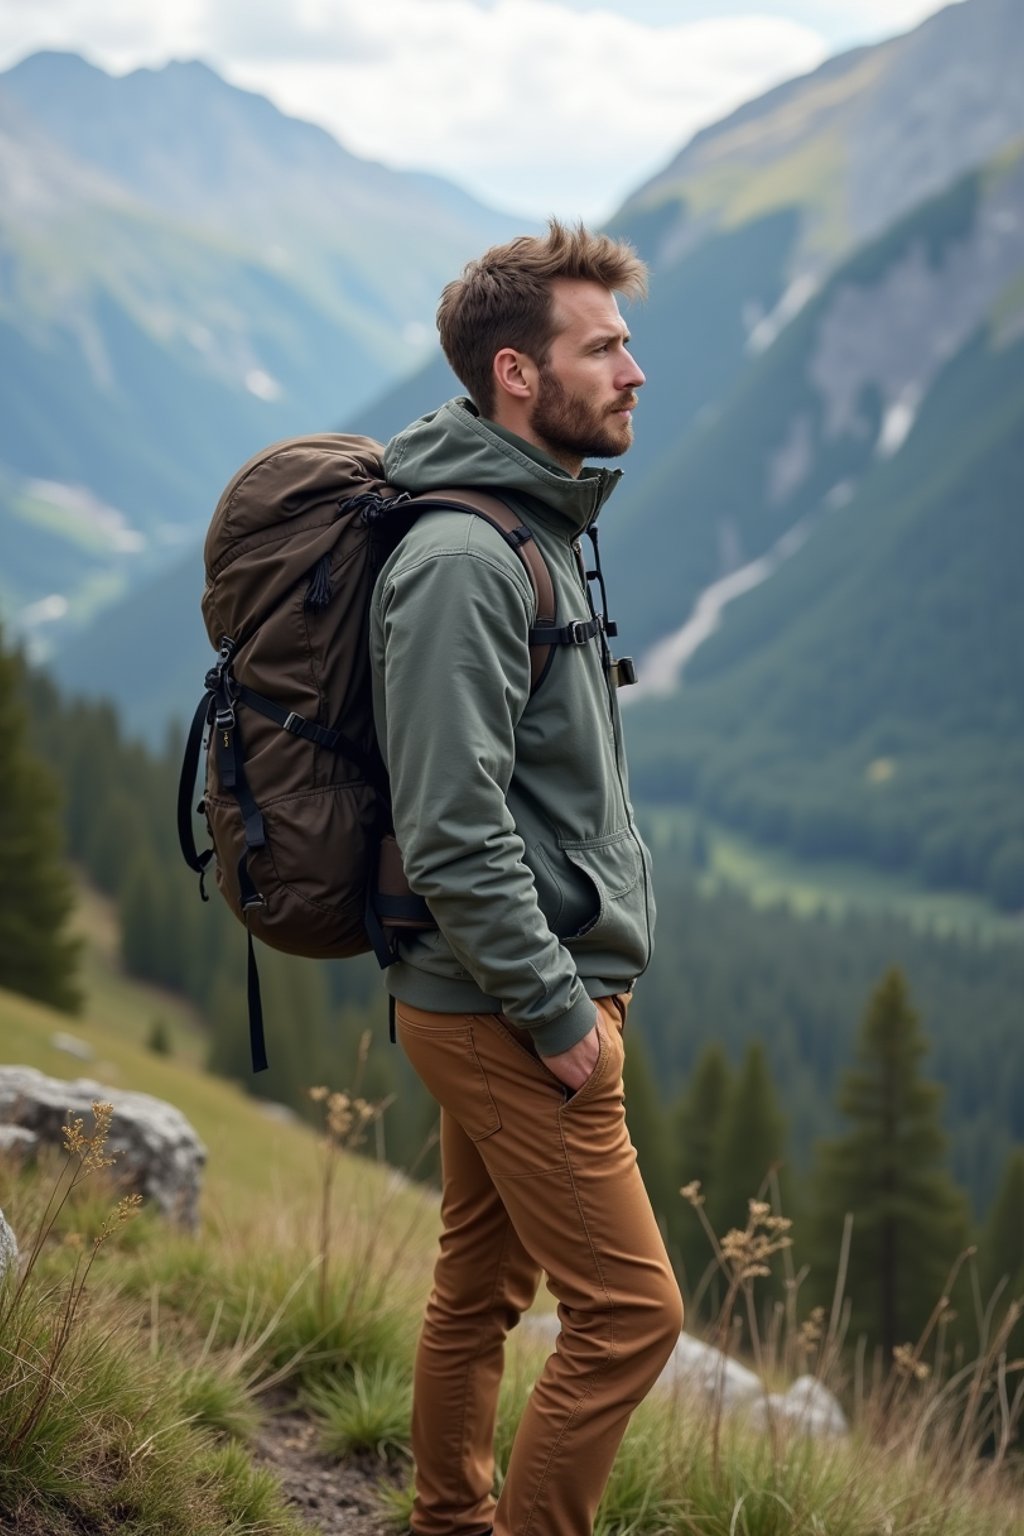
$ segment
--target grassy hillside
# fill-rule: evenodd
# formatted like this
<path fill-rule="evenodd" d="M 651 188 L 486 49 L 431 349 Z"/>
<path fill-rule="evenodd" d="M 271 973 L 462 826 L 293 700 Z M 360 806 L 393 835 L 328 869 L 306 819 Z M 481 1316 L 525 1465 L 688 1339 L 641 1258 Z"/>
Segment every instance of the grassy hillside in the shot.
<path fill-rule="evenodd" d="M 3 1063 L 29 1065 L 58 1078 L 86 1077 L 112 1087 L 142 1091 L 176 1104 L 194 1126 L 208 1150 L 203 1199 L 204 1220 L 215 1226 L 223 1222 L 280 1225 L 294 1233 L 304 1229 L 307 1242 L 314 1229 L 321 1173 L 317 1134 L 293 1118 L 272 1113 L 236 1086 L 208 1075 L 189 1060 L 155 1055 L 131 1037 L 141 1026 L 153 990 L 123 982 L 115 999 L 105 985 L 93 992 L 77 1032 L 95 1049 L 95 1060 L 80 1062 L 52 1043 L 55 1035 L 69 1033 L 68 1019 L 17 995 L 0 990 L 0 1034 Z M 412 1285 L 423 1280 L 429 1258 L 436 1203 L 428 1191 L 414 1186 L 395 1192 L 390 1171 L 362 1161 L 346 1161 L 338 1174 L 338 1209 L 357 1209 L 372 1223 L 381 1212 L 388 1241 L 403 1239 L 413 1226 L 421 1237 L 409 1256 Z M 350 1085 L 340 1079 L 330 1087 L 341 1090 Z"/>
<path fill-rule="evenodd" d="M 28 1176 L 0 1163 L 0 1200 L 29 1250 L 34 1221 L 48 1235 L 20 1292 L 0 1292 L 0 1385 L 6 1405 L 0 1428 L 0 1518 L 23 1536 L 224 1536 L 293 1536 L 310 1527 L 250 1458 L 283 1412 L 294 1445 L 298 1425 L 308 1424 L 328 1462 L 374 1451 L 397 1529 L 408 1517 L 408 1401 L 412 1340 L 423 1291 L 434 1204 L 421 1193 L 396 1186 L 386 1171 L 336 1150 L 328 1228 L 320 1224 L 321 1175 L 311 1134 L 270 1119 L 232 1090 L 89 1026 L 105 1061 L 104 1076 L 167 1096 L 185 1111 L 211 1147 L 202 1234 L 188 1238 L 148 1214 L 102 1233 L 115 1194 L 72 1159 L 77 1185 L 56 1227 L 42 1213 L 50 1174 Z M 688 1396 L 657 1393 L 637 1416 L 617 1462 L 597 1526 L 603 1536 L 794 1536 L 827 1530 L 831 1536 L 1020 1536 L 1019 1467 L 979 1454 L 993 1427 L 1015 1437 L 1015 1414 L 983 1411 L 990 1369 L 979 1365 L 978 1396 L 915 1369 L 935 1356 L 924 1340 L 910 1370 L 880 1392 L 846 1377 L 829 1335 L 793 1327 L 760 1345 L 754 1363 L 777 1385 L 799 1369 L 818 1368 L 843 1394 L 855 1422 L 852 1438 L 814 1442 L 776 1422 L 770 1434 Z M 0 1028 L 8 1056 L 60 1071 L 48 1042 L 58 1016 L 0 993 Z M 503 1394 L 497 1449 L 503 1466 L 526 1392 L 547 1347 L 527 1332 L 517 1335 Z M 737 1269 L 729 1308 L 754 1302 L 754 1280 Z M 21 1368 L 32 1350 L 48 1361 L 42 1374 Z M 60 1325 L 64 1341 L 58 1353 L 46 1354 Z"/>

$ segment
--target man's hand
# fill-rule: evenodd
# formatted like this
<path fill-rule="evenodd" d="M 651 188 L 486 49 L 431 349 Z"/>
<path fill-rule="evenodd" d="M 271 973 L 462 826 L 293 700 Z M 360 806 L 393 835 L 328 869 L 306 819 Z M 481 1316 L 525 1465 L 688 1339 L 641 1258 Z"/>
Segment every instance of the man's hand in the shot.
<path fill-rule="evenodd" d="M 544 1063 L 565 1086 L 574 1093 L 583 1087 L 596 1066 L 601 1051 L 596 1023 L 592 1030 L 568 1050 L 554 1055 L 542 1057 Z"/>

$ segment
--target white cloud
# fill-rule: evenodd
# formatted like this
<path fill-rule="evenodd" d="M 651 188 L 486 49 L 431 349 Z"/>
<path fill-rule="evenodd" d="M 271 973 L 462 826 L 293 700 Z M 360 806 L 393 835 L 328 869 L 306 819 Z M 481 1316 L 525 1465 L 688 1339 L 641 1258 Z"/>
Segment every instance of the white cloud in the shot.
<path fill-rule="evenodd" d="M 830 27 L 837 20 L 851 33 L 872 35 L 883 29 L 887 34 L 912 27 L 947 4 L 960 3 L 960 0 L 814 0 L 812 11 L 820 15 L 821 25 Z"/>
<path fill-rule="evenodd" d="M 37 46 L 74 46 L 112 69 L 158 63 L 169 57 L 202 56 L 234 82 L 270 95 L 284 110 L 325 124 L 354 152 L 406 167 L 428 168 L 457 179 L 491 202 L 540 217 L 549 212 L 597 218 L 610 213 L 622 196 L 668 159 L 692 132 L 781 80 L 815 67 L 827 50 L 821 31 L 780 15 L 717 14 L 686 23 L 656 26 L 609 8 L 583 12 L 557 0 L 497 0 L 485 7 L 472 0 L 166 0 L 145 5 L 129 0 L 0 0 L 0 63 Z M 927 0 L 883 0 L 890 30 L 895 9 L 915 13 L 929 7 Z M 816 7 L 840 6 L 842 0 L 816 0 Z M 883 8 L 882 0 L 858 0 L 859 5 Z"/>
<path fill-rule="evenodd" d="M 232 47 L 231 78 L 264 91 L 288 110 L 326 122 L 354 151 L 395 164 L 439 167 L 492 201 L 533 214 L 607 215 L 624 193 L 668 158 L 694 130 L 770 85 L 818 64 L 826 50 L 817 33 L 782 18 L 735 16 L 655 29 L 610 11 L 581 15 L 549 0 L 503 0 L 483 11 L 470 0 L 395 0 L 370 8 L 353 0 L 305 0 L 298 12 L 305 26 L 301 56 L 259 58 Z"/>

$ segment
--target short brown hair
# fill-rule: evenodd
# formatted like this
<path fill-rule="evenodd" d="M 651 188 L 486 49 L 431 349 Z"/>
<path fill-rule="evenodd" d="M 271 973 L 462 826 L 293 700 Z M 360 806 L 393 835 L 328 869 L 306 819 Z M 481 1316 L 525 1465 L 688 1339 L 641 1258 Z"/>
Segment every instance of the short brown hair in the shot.
<path fill-rule="evenodd" d="M 494 411 L 493 358 L 503 346 L 525 353 L 543 367 L 554 335 L 550 285 L 555 278 L 591 280 L 633 299 L 645 295 L 647 284 L 647 267 L 628 242 L 589 232 L 581 223 L 571 228 L 551 218 L 546 236 L 522 236 L 491 249 L 465 267 L 461 276 L 444 288 L 436 317 L 441 343 L 449 364 L 484 416 Z"/>

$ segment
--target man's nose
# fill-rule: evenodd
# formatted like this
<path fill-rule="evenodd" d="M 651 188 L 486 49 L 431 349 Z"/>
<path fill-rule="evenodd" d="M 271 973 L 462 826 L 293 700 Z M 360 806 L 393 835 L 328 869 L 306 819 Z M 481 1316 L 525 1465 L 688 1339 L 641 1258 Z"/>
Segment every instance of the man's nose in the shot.
<path fill-rule="evenodd" d="M 646 381 L 645 375 L 630 353 L 626 351 L 623 356 L 623 368 L 619 377 L 616 382 L 620 388 L 626 388 L 639 389 Z"/>

